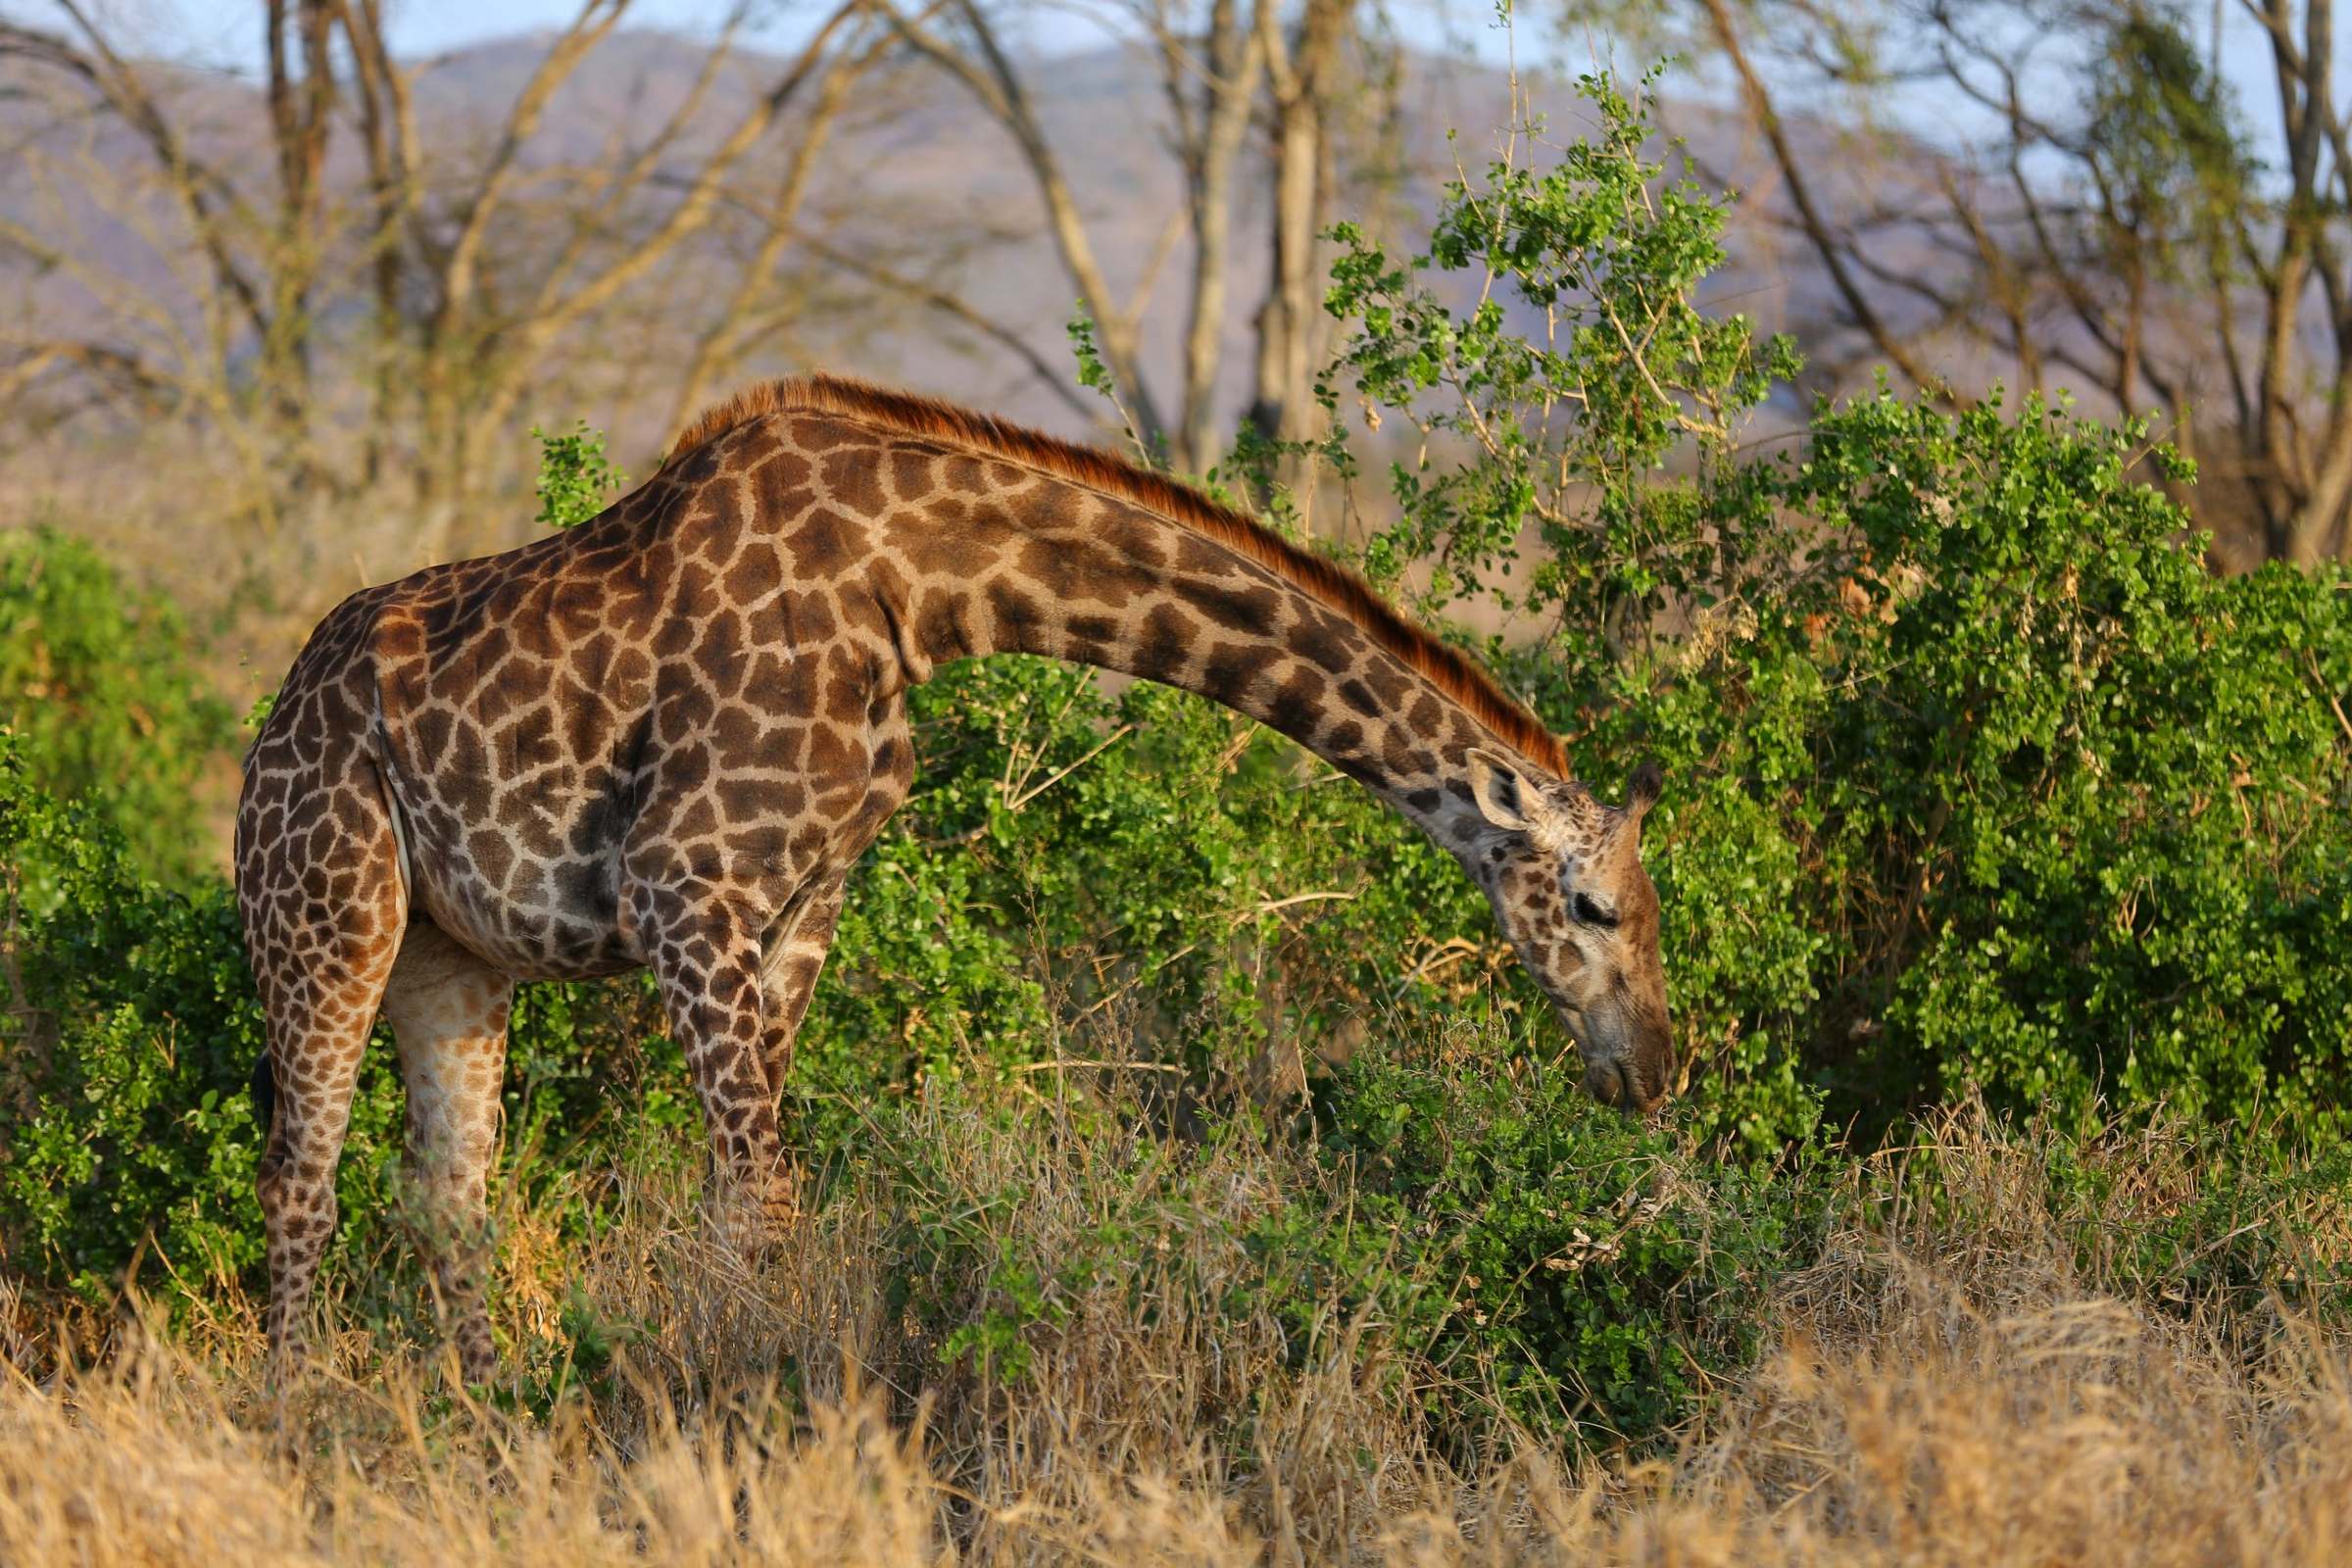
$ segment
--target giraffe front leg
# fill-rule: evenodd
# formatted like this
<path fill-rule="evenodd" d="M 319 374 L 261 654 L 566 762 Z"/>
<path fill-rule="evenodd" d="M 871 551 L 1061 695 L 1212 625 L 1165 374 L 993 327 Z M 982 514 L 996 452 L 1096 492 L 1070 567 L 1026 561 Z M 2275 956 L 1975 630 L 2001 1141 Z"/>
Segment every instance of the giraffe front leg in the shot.
<path fill-rule="evenodd" d="M 724 1231 L 746 1244 L 771 1240 L 793 1216 L 792 1188 L 773 1100 L 760 1053 L 764 1016 L 760 935 L 763 927 L 733 909 L 712 904 L 680 910 L 652 927 L 661 933 L 648 947 L 662 1002 L 705 1113 L 715 1180 L 710 1204 Z"/>
<path fill-rule="evenodd" d="M 466 951 L 432 924 L 420 920 L 409 929 L 385 992 L 383 1010 L 392 1027 L 407 1099 L 406 1179 L 419 1245 L 432 1268 L 440 1309 L 466 1384 L 487 1384 L 496 1377 L 499 1365 L 486 1308 L 486 1275 L 493 1257 L 486 1191 L 503 1118 L 502 1088 L 514 981 Z"/>
<path fill-rule="evenodd" d="M 844 901 L 844 886 L 837 882 L 809 891 L 781 924 L 779 933 L 770 940 L 762 975 L 763 1016 L 760 1056 L 770 1096 L 781 1097 L 792 1064 L 795 1039 L 809 1007 L 831 946 Z"/>
<path fill-rule="evenodd" d="M 843 902 L 844 888 L 837 882 L 814 889 L 800 900 L 768 942 L 761 977 L 762 1017 L 760 1041 L 760 1060 L 768 1102 L 774 1109 L 781 1134 L 784 1115 L 782 1099 L 793 1061 L 795 1043 L 830 950 Z M 790 1149 L 781 1146 L 765 1202 L 771 1228 L 798 1214 L 800 1198 L 799 1173 Z"/>

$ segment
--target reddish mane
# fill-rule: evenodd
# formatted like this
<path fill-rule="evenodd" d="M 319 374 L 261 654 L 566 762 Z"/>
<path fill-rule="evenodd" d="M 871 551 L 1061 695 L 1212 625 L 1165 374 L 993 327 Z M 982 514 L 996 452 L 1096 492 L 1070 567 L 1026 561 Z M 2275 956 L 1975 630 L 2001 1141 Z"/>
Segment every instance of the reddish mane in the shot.
<path fill-rule="evenodd" d="M 1346 616 L 1394 657 L 1425 676 L 1523 757 L 1559 778 L 1569 777 L 1567 759 L 1557 739 L 1473 660 L 1405 616 L 1355 573 L 1284 539 L 1248 516 L 1148 468 L 1097 449 L 1071 443 L 943 401 L 874 386 L 849 378 L 820 374 L 756 384 L 702 412 L 673 439 L 662 461 L 663 467 L 748 421 L 778 413 L 816 412 L 878 423 L 894 431 L 982 452 L 1121 498 L 1234 550 Z"/>

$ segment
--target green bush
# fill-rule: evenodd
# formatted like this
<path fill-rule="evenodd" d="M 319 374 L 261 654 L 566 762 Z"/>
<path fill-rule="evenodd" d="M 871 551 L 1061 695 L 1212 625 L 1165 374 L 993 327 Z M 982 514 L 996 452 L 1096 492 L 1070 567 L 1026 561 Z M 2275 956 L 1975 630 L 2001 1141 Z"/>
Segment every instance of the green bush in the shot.
<path fill-rule="evenodd" d="M 21 760 L 36 786 L 60 798 L 85 803 L 121 830 L 141 867 L 168 880 L 185 883 L 205 858 L 199 788 L 202 773 L 231 738 L 228 710 L 198 680 L 189 636 L 174 612 L 156 596 L 131 592 L 91 546 L 45 524 L 24 532 L 0 534 L 0 722 L 21 736 Z"/>
<path fill-rule="evenodd" d="M 2012 419 L 1990 405 L 1956 417 L 1886 395 L 1818 414 L 1802 457 L 1747 467 L 1718 504 L 1783 519 L 1788 538 L 1811 538 L 1840 569 L 1737 607 L 1738 628 L 1633 663 L 1593 732 L 1610 754 L 1648 747 L 1693 786 L 1661 808 L 1655 851 L 1685 1028 L 1711 1073 L 1716 1116 L 1762 1148 L 1806 1125 L 1808 1094 L 1868 1134 L 1973 1086 L 2005 1111 L 2043 1109 L 2086 1123 L 2101 1107 L 2142 1115 L 2160 1102 L 2303 1145 L 2340 1135 L 2352 1101 L 2352 977 L 2338 957 L 2352 921 L 2352 741 L 2329 699 L 2352 688 L 2352 598 L 2343 579 L 2274 569 L 2227 580 L 2208 574 L 2178 508 L 2131 471 L 2145 440 L 2030 403 Z"/>
<path fill-rule="evenodd" d="M 6 943 L 13 988 L 6 1074 L 0 1077 L 0 1248 L 24 1278 L 103 1297 L 138 1253 L 175 1273 L 187 1289 L 258 1266 L 263 1241 L 251 1185 L 261 1147 L 244 1087 L 263 1041 L 229 890 L 216 879 L 178 892 L 149 881 L 107 814 L 85 804 L 62 805 L 33 787 L 24 742 L 0 736 L 0 864 L 39 867 L 47 880 L 44 898 L 14 900 Z M 351 1183 L 372 1187 L 373 1152 L 399 1113 L 378 1074 L 355 1110 Z"/>
<path fill-rule="evenodd" d="M 1885 585 L 1886 620 L 1848 620 L 1831 643 L 1832 675 L 1854 683 L 1830 710 L 1820 758 L 1843 779 L 1825 795 L 1825 826 L 1885 897 L 1900 889 L 1916 919 L 1883 932 L 1885 978 L 1840 987 L 1826 1017 L 1833 1026 L 1881 1005 L 1888 1039 L 1871 1072 L 1922 1097 L 1980 1083 L 1998 1105 L 2087 1115 L 2097 1096 L 2128 1111 L 2167 1101 L 2190 1116 L 2317 1137 L 2340 1136 L 2352 1107 L 2352 973 L 2340 959 L 2352 928 L 2352 743 L 2329 701 L 2352 688 L 2352 584 L 2277 568 L 2230 580 L 2209 576 L 2180 511 L 2130 472 L 2142 431 L 2090 428 L 2031 403 L 2013 422 L 1986 407 L 1955 420 L 1882 398 L 1828 419 L 1806 472 L 1782 475 L 1785 500 L 1856 531 Z"/>
<path fill-rule="evenodd" d="M 1048 1112 L 981 1108 L 956 1089 L 877 1113 L 854 1153 L 857 1200 L 874 1205 L 892 1320 L 911 1334 L 938 1373 L 1052 1401 L 1059 1343 L 1173 1314 L 1234 1325 L 1237 1356 L 1277 1352 L 1297 1371 L 1341 1352 L 1360 1329 L 1407 1360 L 1387 1359 L 1391 1375 L 1409 1377 L 1433 1437 L 1466 1454 L 1506 1423 L 1601 1446 L 1651 1446 L 1754 1353 L 1764 1298 L 1817 1237 L 1830 1188 L 1816 1159 L 1769 1170 L 1716 1160 L 1688 1136 L 1622 1118 L 1582 1095 L 1578 1071 L 1525 1061 L 1507 1073 L 1492 1066 L 1506 1045 L 1491 1017 L 1415 1030 L 1408 1044 L 1370 1048 L 1324 1083 L 1313 1121 L 1296 1128 L 1236 1114 L 1203 1116 L 1193 1139 L 1154 1134 L 1151 1093 L 1090 1075 L 1060 1089 Z M 1240 1406 L 1211 1414 L 1212 1424 L 1248 1419 Z"/>
<path fill-rule="evenodd" d="M 1027 658 L 955 666 L 912 696 L 919 764 L 913 795 L 861 866 L 801 1051 L 804 1073 L 828 1090 L 909 1085 L 928 1072 L 992 1074 L 1052 1054 L 1061 1024 L 1107 1013 L 1128 1019 L 1169 1058 L 1205 1072 L 1246 1062 L 1273 1037 L 1316 1034 L 1369 1002 L 1437 998 L 1433 985 L 1397 986 L 1400 962 L 1434 940 L 1484 929 L 1485 907 L 1448 857 L 1403 827 L 1350 782 L 1306 769 L 1296 748 L 1197 697 L 1140 683 L 1108 702 L 1089 672 Z"/>
<path fill-rule="evenodd" d="M 1794 365 L 1788 346 L 1698 306 L 1696 287 L 1720 258 L 1723 202 L 1647 161 L 1644 110 L 1603 75 L 1585 83 L 1601 127 L 1539 175 L 1504 160 L 1446 187 L 1429 252 L 1400 261 L 1350 229 L 1329 302 L 1348 329 L 1333 383 L 1425 437 L 1390 479 L 1403 518 L 1365 552 L 1381 573 L 1437 557 L 1427 600 L 1440 608 L 1475 590 L 1533 621 L 1537 636 L 1488 650 L 1541 708 L 1603 793 L 1644 753 L 1663 757 L 1671 784 L 1644 839 L 1666 910 L 1667 975 L 1704 1123 L 1762 1154 L 1828 1117 L 1871 1135 L 1973 1084 L 2001 1108 L 2144 1112 L 2163 1102 L 2302 1144 L 2341 1135 L 2352 1103 L 2352 972 L 2339 958 L 2352 918 L 2351 583 L 2338 571 L 2215 579 L 2184 513 L 2148 481 L 2193 477 L 2137 424 L 2109 429 L 2034 400 L 2011 416 L 1996 400 L 1956 416 L 1886 394 L 1816 409 L 1800 442 L 1749 451 L 1740 420 Z"/>
<path fill-rule="evenodd" d="M 1353 1211 L 1372 1232 L 1402 1238 L 1407 1255 L 1391 1262 L 1433 1284 L 1408 1308 L 1438 1368 L 1492 1396 L 1502 1414 L 1539 1432 L 1572 1429 L 1589 1441 L 1638 1442 L 1654 1436 L 1694 1409 L 1709 1381 L 1743 1365 L 1753 1353 L 1765 1292 L 1800 1253 L 1818 1205 L 1809 1159 L 1780 1173 L 1709 1157 L 1689 1142 L 1599 1108 L 1582 1093 L 1580 1067 L 1523 1057 L 1506 1072 L 1493 1069 L 1501 1043 L 1460 1027 L 1440 1037 L 1434 1061 L 1377 1054 L 1339 1073 L 1327 1092 L 1325 1149 L 1353 1174 Z M 1338 1235 L 1327 1215 L 1291 1241 L 1330 1251 Z"/>
<path fill-rule="evenodd" d="M 1360 1354 L 1361 1375 L 1407 1378 L 1431 1440 L 1459 1455 L 1481 1451 L 1504 1423 L 1593 1449 L 1653 1453 L 1754 1359 L 1764 1324 L 1870 1310 L 1880 1276 L 1939 1267 L 2027 1268 L 2219 1336 L 2252 1368 L 2286 1335 L 2352 1329 L 2352 1264 L 2340 1248 L 2352 1145 L 2275 1171 L 2245 1157 L 2236 1131 L 2165 1115 L 2087 1128 L 1995 1117 L 1973 1097 L 1923 1119 L 1916 1142 L 1863 1160 L 1817 1141 L 1769 1165 L 1722 1159 L 1690 1130 L 1635 1123 L 1591 1103 L 1571 1071 L 1525 1058 L 1499 1073 L 1494 1020 L 1462 1017 L 1365 1053 L 1328 1077 L 1305 1128 L 1212 1116 L 1194 1139 L 1164 1137 L 1139 1075 L 1080 1076 L 1041 1109 L 954 1088 L 880 1108 L 832 1162 L 848 1179 L 834 1198 L 867 1207 L 892 1324 L 908 1338 L 916 1380 L 944 1399 L 1002 1391 L 1033 1404 L 1067 1396 L 1058 1379 L 1106 1366 L 1105 1340 L 1140 1331 L 1226 1334 L 1234 1357 L 1261 1365 L 1270 1322 L 1294 1372 Z M 1246 1454 L 1254 1406 L 1204 1378 L 1197 1421 Z"/>

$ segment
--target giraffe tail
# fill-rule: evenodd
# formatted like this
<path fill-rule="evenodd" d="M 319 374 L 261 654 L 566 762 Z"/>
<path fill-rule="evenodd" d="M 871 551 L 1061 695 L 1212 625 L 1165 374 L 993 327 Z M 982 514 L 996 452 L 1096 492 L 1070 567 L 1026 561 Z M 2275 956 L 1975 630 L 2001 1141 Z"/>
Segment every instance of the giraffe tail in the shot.
<path fill-rule="evenodd" d="M 276 1094 L 274 1074 L 270 1052 L 266 1047 L 258 1055 L 249 1080 L 248 1089 L 256 1124 L 267 1137 L 272 1122 Z"/>

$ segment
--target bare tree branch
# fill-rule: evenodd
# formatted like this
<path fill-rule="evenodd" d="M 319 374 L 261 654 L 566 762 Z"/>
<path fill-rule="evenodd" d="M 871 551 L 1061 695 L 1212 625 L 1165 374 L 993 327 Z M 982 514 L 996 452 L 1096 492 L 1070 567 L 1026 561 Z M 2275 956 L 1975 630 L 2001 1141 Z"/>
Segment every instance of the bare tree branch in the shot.
<path fill-rule="evenodd" d="M 1761 129 L 1779 167 L 1790 200 L 1817 254 L 1853 321 L 1899 371 L 1915 385 L 1925 389 L 1936 385 L 1905 344 L 1889 328 L 1848 269 L 1846 255 L 1812 194 L 1802 169 L 1765 86 L 1751 65 L 1726 0 L 1704 0 L 1716 39 L 1738 75 L 1748 111 Z"/>

